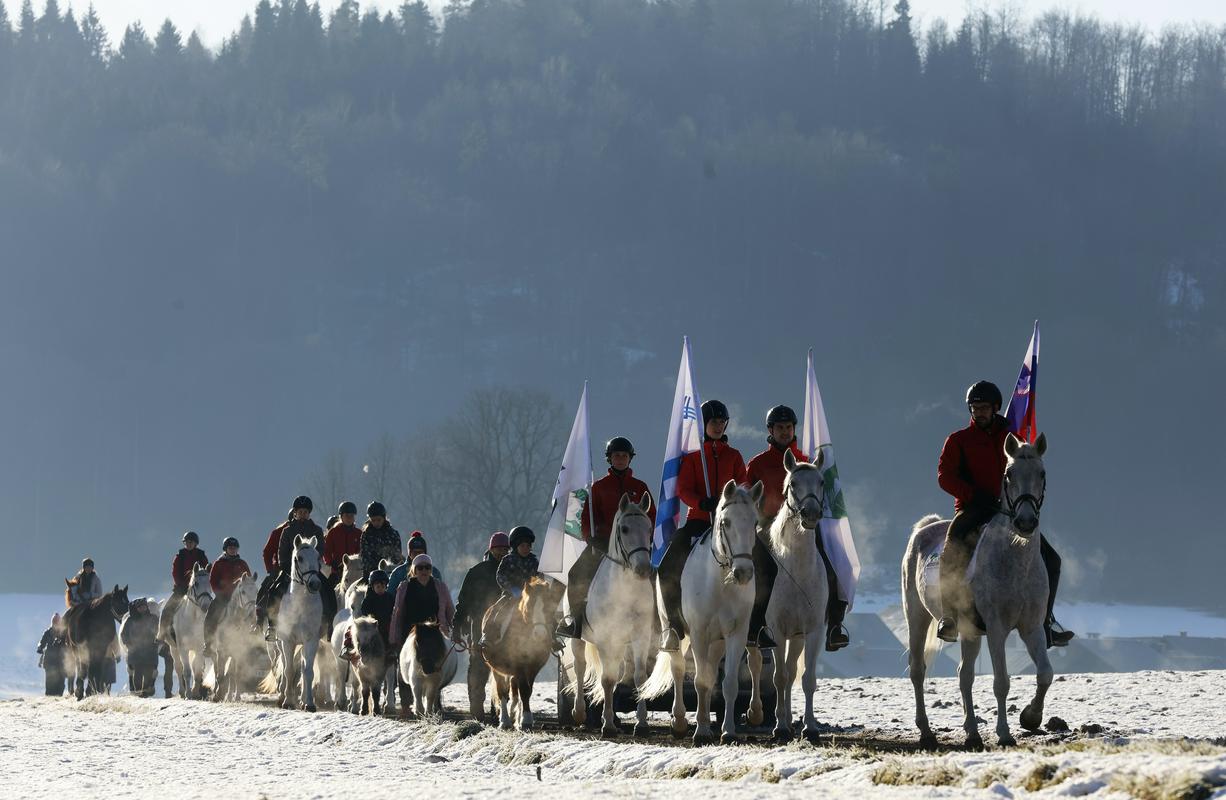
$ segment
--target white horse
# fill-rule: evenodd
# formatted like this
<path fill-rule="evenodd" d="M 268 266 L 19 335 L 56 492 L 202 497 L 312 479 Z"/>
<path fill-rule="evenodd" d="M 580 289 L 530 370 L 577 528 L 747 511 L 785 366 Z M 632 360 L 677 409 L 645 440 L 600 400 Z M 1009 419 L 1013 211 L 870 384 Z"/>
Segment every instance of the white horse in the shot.
<path fill-rule="evenodd" d="M 1000 746 L 1017 744 L 1009 729 L 1006 707 L 1010 682 L 1005 650 L 1006 637 L 1013 630 L 1017 630 L 1036 668 L 1036 693 L 1020 715 L 1020 724 L 1029 731 L 1041 726 L 1045 696 L 1053 676 L 1043 629 L 1049 586 L 1038 543 L 1039 514 L 1044 500 L 1046 481 L 1042 458 L 1047 448 L 1044 434 L 1031 446 L 1010 434 L 1003 445 L 1007 461 L 1003 483 L 1001 509 L 983 530 L 967 573 L 975 607 L 985 623 L 994 676 L 994 691 L 997 701 L 997 735 Z M 923 746 L 932 747 L 938 742 L 929 725 L 924 702 L 923 683 L 927 668 L 941 645 L 936 636 L 937 621 L 942 616 L 939 581 L 939 557 L 949 522 L 931 514 L 915 524 L 902 565 L 902 599 L 909 630 L 909 666 L 916 699 L 916 722 Z M 972 688 L 981 641 L 973 613 L 960 613 L 961 662 L 959 672 L 967 747 L 983 748 L 974 713 Z"/>
<path fill-rule="evenodd" d="M 285 672 L 279 702 L 282 708 L 293 708 L 298 705 L 299 669 L 301 674 L 302 708 L 309 712 L 317 711 L 314 699 L 314 678 L 315 658 L 319 646 L 322 621 L 322 600 L 319 593 L 323 584 L 316 537 L 304 538 L 296 535 L 294 542 L 290 586 L 280 605 L 276 628 L 280 664 Z"/>
<path fill-rule="evenodd" d="M 766 624 L 780 644 L 774 655 L 774 684 L 776 696 L 774 739 L 780 743 L 793 739 L 791 722 L 792 694 L 800 653 L 804 653 L 803 691 L 805 695 L 804 736 L 812 742 L 817 739 L 817 723 L 813 709 L 813 696 L 816 688 L 817 660 L 822 647 L 829 591 L 824 565 L 816 544 L 817 528 L 821 518 L 824 483 L 821 468 L 825 456 L 820 450 L 815 464 L 798 462 L 790 450 L 784 454 L 784 465 L 787 475 L 784 485 L 784 503 L 769 529 L 767 544 L 779 568 L 766 613 Z M 752 696 L 747 716 L 750 724 L 760 724 L 763 718 L 760 679 L 763 660 L 758 648 L 750 648 L 748 658 L 752 680 Z"/>
<path fill-rule="evenodd" d="M 674 689 L 672 730 L 675 736 L 683 736 L 687 729 L 682 689 L 686 664 L 685 649 L 692 651 L 695 663 L 695 686 L 697 701 L 695 744 L 705 744 L 715 740 L 710 724 L 710 702 L 720 661 L 724 660 L 723 696 L 725 704 L 721 740 L 723 744 L 736 742 L 735 705 L 739 687 L 739 662 L 746 648 L 749 620 L 754 600 L 754 570 L 751 556 L 764 488 L 760 480 L 748 491 L 730 480 L 724 487 L 715 515 L 714 527 L 689 553 L 681 579 L 682 613 L 689 630 L 682 643 L 683 651 L 659 653 L 653 672 L 638 696 L 650 699 Z M 656 586 L 662 624 L 667 627 L 663 599 Z"/>
<path fill-rule="evenodd" d="M 341 579 L 336 588 L 338 613 L 337 622 L 342 621 L 339 615 L 348 609 L 351 618 L 356 616 L 361 603 L 361 599 L 357 599 L 357 606 L 352 608 L 349 604 L 351 599 L 349 589 L 362 580 L 362 558 L 360 553 L 343 557 L 343 562 Z"/>
<path fill-rule="evenodd" d="M 457 670 L 457 658 L 454 644 L 449 644 L 436 623 L 427 622 L 414 625 L 401 649 L 399 660 L 400 675 L 412 688 L 414 712 L 419 719 L 427 715 L 442 715 L 441 690 L 454 680 Z"/>
<path fill-rule="evenodd" d="M 655 635 L 653 621 L 654 610 L 650 555 L 653 527 L 649 514 L 651 497 L 645 493 L 640 503 L 633 503 L 624 493 L 613 521 L 608 551 L 592 579 L 581 639 L 571 639 L 569 645 L 573 661 L 573 680 L 569 688 L 574 697 L 573 718 L 579 725 L 586 717 L 586 695 L 590 693 L 594 703 L 604 703 L 602 737 L 615 737 L 619 732 L 614 705 L 614 691 L 621 677 L 627 646 L 632 650 L 635 688 L 643 686 L 647 679 L 649 651 Z M 639 697 L 634 735 L 645 736 L 649 733 L 646 698 Z"/>
<path fill-rule="evenodd" d="M 172 619 L 175 667 L 179 680 L 181 698 L 203 699 L 205 695 L 204 619 L 214 597 L 209 581 L 209 569 L 198 564 L 192 570 L 186 594 L 179 603 Z"/>
<path fill-rule="evenodd" d="M 234 589 L 218 623 L 216 634 L 216 658 L 213 665 L 213 700 L 238 702 L 244 686 L 248 685 L 262 663 L 266 665 L 265 642 L 257 624 L 258 575 L 244 574 L 235 583 Z"/>

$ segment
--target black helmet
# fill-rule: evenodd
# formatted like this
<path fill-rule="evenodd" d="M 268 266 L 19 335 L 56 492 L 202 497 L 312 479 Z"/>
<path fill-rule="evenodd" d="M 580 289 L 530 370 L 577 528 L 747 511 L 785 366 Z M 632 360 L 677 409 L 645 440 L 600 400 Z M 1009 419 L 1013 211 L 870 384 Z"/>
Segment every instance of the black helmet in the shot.
<path fill-rule="evenodd" d="M 702 404 L 701 409 L 704 426 L 713 419 L 717 419 L 730 420 L 727 408 L 721 401 L 715 400 L 708 400 Z"/>
<path fill-rule="evenodd" d="M 305 509 L 309 511 L 313 510 L 313 501 L 308 497 L 304 495 L 303 496 L 299 496 L 294 499 L 292 507 L 293 510 L 301 509 Z"/>
<path fill-rule="evenodd" d="M 368 517 L 372 517 L 377 516 L 386 517 L 386 508 L 380 501 L 373 501 L 368 506 L 366 512 Z"/>
<path fill-rule="evenodd" d="M 325 526 L 325 531 L 330 530 L 338 523 L 340 519 L 340 515 L 331 515 L 327 520 Z"/>
<path fill-rule="evenodd" d="M 240 546 L 237 538 L 231 536 L 225 538 L 222 544 L 222 549 L 233 546 L 233 547 L 237 548 Z"/>
<path fill-rule="evenodd" d="M 987 381 L 979 381 L 968 388 L 966 396 L 966 402 L 968 406 L 972 403 L 979 402 L 985 402 L 999 406 L 1003 405 L 1002 395 L 1000 389 L 994 384 Z"/>
<path fill-rule="evenodd" d="M 199 538 L 198 534 L 193 531 L 188 531 L 183 535 L 182 540 L 185 543 L 191 541 L 199 544 Z"/>
<path fill-rule="evenodd" d="M 83 559 L 82 564 L 82 568 L 89 567 L 95 567 L 94 562 L 92 558 L 86 557 L 88 558 Z"/>
<path fill-rule="evenodd" d="M 525 526 L 517 526 L 511 530 L 509 537 L 511 549 L 516 548 L 520 543 L 525 541 L 530 542 L 534 542 L 536 537 L 533 531 L 529 528 Z"/>
<path fill-rule="evenodd" d="M 339 505 L 337 513 L 339 515 L 352 514 L 357 515 L 357 509 L 356 504 L 350 501 L 345 501 Z"/>
<path fill-rule="evenodd" d="M 606 445 L 605 454 L 607 460 L 613 452 L 623 452 L 628 453 L 633 458 L 636 454 L 631 441 L 627 438 L 620 435 L 609 440 Z"/>
<path fill-rule="evenodd" d="M 384 570 L 376 569 L 371 572 L 368 578 L 368 585 L 372 586 L 377 583 L 389 584 L 388 574 Z"/>
<path fill-rule="evenodd" d="M 769 410 L 766 419 L 766 426 L 768 429 L 774 425 L 790 423 L 794 425 L 798 423 L 797 417 L 793 409 L 785 405 L 777 405 Z"/>

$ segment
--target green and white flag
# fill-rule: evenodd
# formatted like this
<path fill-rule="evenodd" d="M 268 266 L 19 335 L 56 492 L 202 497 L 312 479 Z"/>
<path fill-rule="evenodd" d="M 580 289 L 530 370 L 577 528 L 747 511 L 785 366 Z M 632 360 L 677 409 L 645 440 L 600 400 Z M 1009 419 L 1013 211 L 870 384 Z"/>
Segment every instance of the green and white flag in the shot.
<path fill-rule="evenodd" d="M 540 556 L 540 571 L 564 583 L 567 581 L 567 573 L 585 547 L 582 537 L 582 516 L 592 481 L 592 473 L 589 438 L 587 402 L 587 386 L 586 381 L 553 494 L 551 512 Z"/>
<path fill-rule="evenodd" d="M 823 470 L 825 496 L 820 527 L 825 547 L 838 578 L 841 597 L 851 608 L 861 567 L 852 536 L 847 510 L 823 404 L 814 371 L 812 348 L 808 354 L 804 414 L 801 442 L 801 449 L 811 462 L 815 463 L 819 448 L 824 453 Z"/>

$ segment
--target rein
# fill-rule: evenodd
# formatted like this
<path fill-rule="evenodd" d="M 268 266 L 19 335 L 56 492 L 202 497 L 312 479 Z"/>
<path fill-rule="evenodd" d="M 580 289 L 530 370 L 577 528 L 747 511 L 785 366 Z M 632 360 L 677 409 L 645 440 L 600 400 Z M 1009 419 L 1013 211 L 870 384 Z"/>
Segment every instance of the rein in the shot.
<path fill-rule="evenodd" d="M 749 559 L 752 563 L 752 554 L 748 552 L 734 553 L 728 555 L 726 561 L 720 559 L 720 552 L 729 553 L 732 549 L 722 525 L 717 533 L 713 528 L 709 545 L 709 549 L 715 562 L 726 572 L 730 571 L 734 568 L 733 563 L 737 558 Z"/>
<path fill-rule="evenodd" d="M 610 533 L 611 539 L 616 533 L 617 544 L 617 548 L 620 559 L 615 558 L 606 551 L 600 553 L 604 558 L 626 569 L 633 569 L 629 563 L 631 558 L 639 552 L 646 552 L 650 557 L 651 551 L 650 547 L 644 546 L 636 547 L 627 551 L 621 539 L 620 532 L 616 531 Z M 620 518 L 614 520 L 614 528 L 617 529 Z"/>
<path fill-rule="evenodd" d="M 322 573 L 318 570 L 309 570 L 292 575 L 292 581 L 304 586 L 309 593 L 318 593 L 321 589 L 313 589 L 305 582 L 304 578 L 313 574 L 319 578 L 321 587 L 325 582 Z"/>

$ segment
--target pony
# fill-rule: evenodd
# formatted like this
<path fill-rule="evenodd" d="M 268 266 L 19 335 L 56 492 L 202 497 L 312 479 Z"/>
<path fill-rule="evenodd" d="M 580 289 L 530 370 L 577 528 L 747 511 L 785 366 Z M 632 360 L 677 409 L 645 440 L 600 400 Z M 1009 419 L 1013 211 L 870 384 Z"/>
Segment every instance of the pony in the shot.
<path fill-rule="evenodd" d="M 254 676 L 264 673 L 267 660 L 265 644 L 257 622 L 258 575 L 244 574 L 235 581 L 234 588 L 217 624 L 215 639 L 216 657 L 214 661 L 212 700 L 238 701 L 243 690 L 254 686 Z"/>
<path fill-rule="evenodd" d="M 301 708 L 312 713 L 317 710 L 314 700 L 314 677 L 316 653 L 319 649 L 323 606 L 320 594 L 323 583 L 316 537 L 295 536 L 288 593 L 282 598 L 276 624 L 276 645 L 277 655 L 261 689 L 279 688 L 278 705 L 288 710 L 298 706 L 299 677 L 301 677 Z"/>
<path fill-rule="evenodd" d="M 983 529 L 966 575 L 975 609 L 985 625 L 994 678 L 993 688 L 997 701 L 997 740 L 1002 747 L 1017 744 L 1009 729 L 1006 706 L 1010 682 L 1005 650 L 1006 637 L 1016 629 L 1036 667 L 1036 694 L 1019 715 L 1023 729 L 1034 731 L 1041 726 L 1045 696 L 1053 678 L 1043 627 L 1049 588 L 1039 549 L 1038 524 L 1046 486 L 1043 458 L 1048 444 L 1043 434 L 1031 446 L 1009 433 L 1003 448 L 1007 461 L 1003 480 L 1001 508 Z M 938 576 L 940 552 L 950 523 L 934 514 L 921 518 L 913 528 L 902 564 L 902 600 L 909 633 L 909 671 L 915 694 L 916 720 L 922 747 L 933 748 L 937 743 L 925 710 L 923 682 L 929 665 L 941 646 L 935 634 L 941 610 Z M 959 673 L 967 748 L 983 749 L 971 696 L 976 664 L 981 645 L 981 631 L 977 628 L 974 613 L 959 614 L 961 657 Z"/>
<path fill-rule="evenodd" d="M 112 591 L 86 603 L 81 603 L 67 610 L 63 617 L 66 632 L 67 652 L 75 671 L 74 694 L 79 701 L 87 694 L 103 693 L 106 689 L 106 677 L 105 662 L 112 652 L 116 642 L 116 625 L 129 610 L 128 587 L 115 585 Z"/>
<path fill-rule="evenodd" d="M 427 715 L 442 715 L 441 697 L 442 689 L 453 681 L 456 675 L 458 658 L 455 653 L 455 644 L 449 646 L 437 622 L 431 621 L 413 626 L 400 653 L 399 666 L 401 676 L 411 687 L 415 714 L 419 719 Z"/>
<path fill-rule="evenodd" d="M 790 450 L 785 453 L 784 505 L 771 524 L 765 539 L 771 555 L 780 566 L 766 612 L 766 624 L 779 640 L 779 647 L 774 654 L 775 724 L 773 734 L 776 742 L 785 743 L 793 738 L 791 723 L 792 694 L 800 653 L 804 652 L 804 671 L 802 680 L 805 702 L 803 735 L 812 743 L 818 738 L 817 723 L 813 710 L 813 696 L 816 688 L 817 660 L 822 647 L 829 592 L 825 570 L 816 543 L 824 499 L 823 452 L 819 450 L 816 463 L 798 462 Z M 748 661 L 753 689 L 747 719 L 751 725 L 761 725 L 763 718 L 760 677 L 763 660 L 758 648 L 750 648 Z"/>
<path fill-rule="evenodd" d="M 691 550 L 682 573 L 682 613 L 688 628 L 680 652 L 660 651 L 648 682 L 639 689 L 639 698 L 652 699 L 674 689 L 672 730 L 675 737 L 684 737 L 687 727 L 682 691 L 687 649 L 694 655 L 697 704 L 695 744 L 708 744 L 715 740 L 710 723 L 710 704 L 720 660 L 725 661 L 722 691 L 725 703 L 720 740 L 725 744 L 737 742 L 734 707 L 739 687 L 739 661 L 746 648 L 749 621 L 755 594 L 752 552 L 764 491 L 761 480 L 748 491 L 730 480 L 723 488 L 715 514 L 715 525 Z M 657 585 L 657 599 L 663 616 L 663 600 Z"/>
<path fill-rule="evenodd" d="M 505 633 L 499 641 L 481 647 L 481 656 L 490 669 L 494 682 L 495 696 L 500 708 L 500 727 L 505 730 L 514 728 L 513 711 L 518 711 L 518 728 L 523 731 L 532 730 L 534 723 L 530 702 L 535 678 L 552 653 L 555 610 L 566 585 L 537 576 L 528 580 L 518 601 L 508 610 L 511 618 Z M 499 624 L 497 603 L 483 614 L 482 631 L 491 630 Z"/>
<path fill-rule="evenodd" d="M 379 689 L 374 688 L 376 669 L 383 668 L 378 678 L 379 684 L 387 684 L 386 674 L 394 665 L 394 660 L 389 659 L 373 617 L 366 616 L 346 620 L 334 626 L 329 648 L 335 663 L 334 697 L 336 710 L 365 714 L 369 696 L 373 693 L 375 697 L 375 714 L 381 713 L 380 702 L 386 703 L 393 709 L 392 689 L 381 685 Z M 345 640 L 347 633 L 355 649 L 355 656 L 352 660 L 341 655 L 345 649 Z M 363 698 L 359 708 L 359 696 Z M 388 694 L 383 694 L 385 687 Z"/>
<path fill-rule="evenodd" d="M 614 691 L 621 677 L 625 651 L 630 648 L 636 689 L 647 681 L 649 652 L 655 633 L 653 618 L 655 614 L 651 581 L 651 550 L 653 525 L 649 516 L 651 497 L 646 493 L 638 504 L 623 494 L 612 524 L 608 552 L 595 573 L 589 591 L 589 603 L 581 639 L 571 639 L 569 645 L 573 661 L 574 678 L 568 689 L 574 696 L 573 719 L 577 722 L 586 719 L 586 695 L 590 694 L 593 702 L 603 704 L 602 737 L 616 737 L 619 732 L 613 699 Z M 645 736 L 649 733 L 646 699 L 639 697 L 634 736 Z"/>
<path fill-rule="evenodd" d="M 148 609 L 148 601 L 141 598 L 131 601 L 129 613 L 122 619 L 118 635 L 123 646 L 129 675 L 128 686 L 131 694 L 141 697 L 152 697 L 155 691 L 158 662 L 158 644 L 156 640 L 158 624 L 158 617 Z M 143 604 L 145 608 L 143 612 L 138 610 Z"/>
<path fill-rule="evenodd" d="M 193 568 L 189 581 L 186 595 L 178 605 L 171 622 L 175 668 L 179 681 L 179 693 L 181 698 L 202 699 L 208 695 L 204 685 L 205 671 L 204 645 L 204 619 L 214 597 L 209 581 L 209 569 L 197 563 Z"/>

